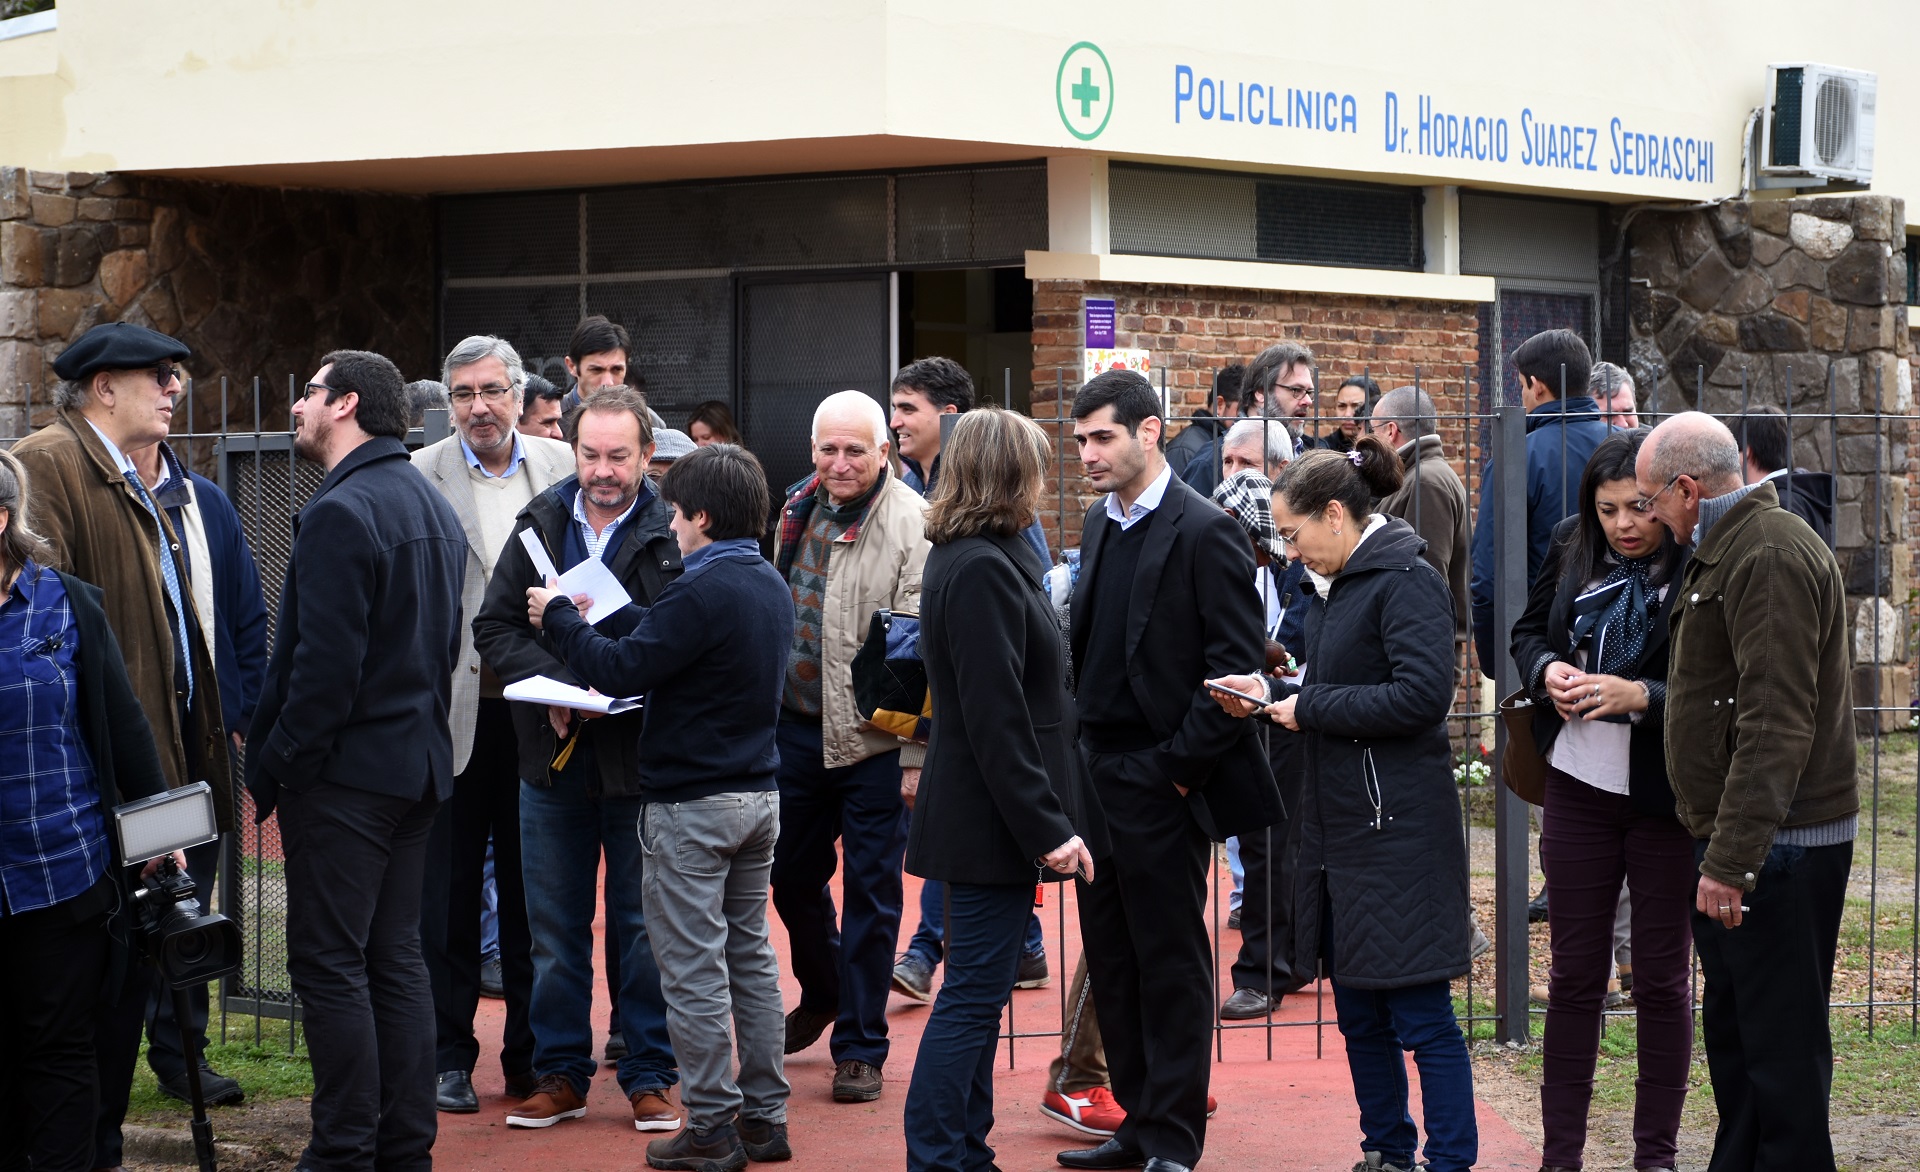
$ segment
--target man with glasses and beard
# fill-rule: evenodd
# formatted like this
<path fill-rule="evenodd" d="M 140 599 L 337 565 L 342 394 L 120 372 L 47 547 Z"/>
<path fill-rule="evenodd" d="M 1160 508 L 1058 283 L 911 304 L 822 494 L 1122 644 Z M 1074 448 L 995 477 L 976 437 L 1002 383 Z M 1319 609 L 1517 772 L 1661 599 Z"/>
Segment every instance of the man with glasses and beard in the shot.
<path fill-rule="evenodd" d="M 451 680 L 462 646 L 460 596 L 468 543 L 453 509 L 407 462 L 408 407 L 403 378 L 389 359 L 359 350 L 330 352 L 294 406 L 296 453 L 325 467 L 326 476 L 295 520 L 293 544 L 278 612 L 276 644 L 252 727 L 245 777 L 262 821 L 277 809 L 286 863 L 288 971 L 304 1011 L 315 1082 L 311 1135 L 300 1165 L 318 1169 L 429 1170 L 437 1127 L 433 1102 L 433 1002 L 418 935 L 428 839 L 439 805 L 452 796 L 455 777 L 449 722 Z"/>
<path fill-rule="evenodd" d="M 458 1114 L 480 1109 L 471 1078 L 480 1052 L 472 1023 L 480 994 L 482 885 L 489 837 L 494 841 L 502 981 L 507 1013 L 501 1058 L 507 1093 L 521 1099 L 532 1093 L 533 1033 L 528 1021 L 533 969 L 522 880 L 517 747 L 501 681 L 475 650 L 469 623 L 462 623 L 461 657 L 452 674 L 451 729 L 456 777 L 453 797 L 439 810 L 430 842 L 421 936 L 434 991 L 437 1041 L 437 1108 Z M 448 389 L 454 434 L 413 454 L 412 462 L 452 507 L 468 539 L 461 613 L 477 616 L 489 578 L 521 510 L 538 494 L 573 473 L 573 456 L 566 444 L 518 432 L 527 377 L 516 349 L 500 338 L 482 335 L 465 338 L 445 358 L 442 381 Z"/>
<path fill-rule="evenodd" d="M 106 617 L 120 645 L 130 681 L 151 728 L 169 789 L 204 779 L 213 786 L 221 833 L 232 832 L 231 772 L 212 659 L 194 601 L 184 544 L 142 480 L 129 454 L 166 439 L 182 381 L 178 366 L 190 353 L 178 340 L 128 322 L 95 326 L 56 359 L 58 414 L 52 424 L 19 442 L 13 450 L 32 482 L 37 524 L 63 570 L 102 589 Z M 127 1105 L 152 974 L 135 963 L 101 1008 L 95 1042 L 101 1097 L 94 1165 L 109 1169 L 121 1163 L 120 1125 Z"/>
<path fill-rule="evenodd" d="M 1245 403 L 1242 413 L 1246 418 L 1265 418 L 1279 421 L 1285 427 L 1295 452 L 1302 450 L 1304 421 L 1311 415 L 1315 394 L 1316 375 L 1313 355 L 1306 346 L 1285 341 L 1265 348 L 1247 367 L 1242 386 Z M 1225 472 L 1215 467 L 1211 452 L 1206 452 L 1189 464 L 1180 478 L 1203 495 L 1210 495 Z"/>
<path fill-rule="evenodd" d="M 642 907 L 643 860 L 637 829 L 643 799 L 638 746 L 643 710 L 593 719 L 563 708 L 512 701 L 510 714 L 517 735 L 521 840 L 525 856 L 540 861 L 523 873 L 534 962 L 532 1001 L 534 1093 L 505 1117 L 509 1127 L 538 1129 L 583 1117 L 595 1064 L 591 1049 L 594 924 L 600 862 L 604 851 L 607 937 L 619 942 L 618 979 L 613 992 L 627 1048 L 616 1071 L 639 1132 L 675 1131 L 682 1121 L 671 1091 L 679 1079 L 666 1025 L 666 1005 Z M 626 634 L 683 568 L 679 546 L 669 527 L 673 516 L 645 474 L 656 445 L 644 398 L 632 389 L 617 385 L 590 392 L 569 425 L 578 474 L 538 493 L 517 517 L 473 625 L 477 651 L 507 685 L 538 675 L 579 685 L 548 636 L 529 622 L 526 591 L 549 585 L 520 535 L 532 533 L 554 569 L 564 572 L 590 558 L 600 558 L 636 604 L 600 621 L 596 629 L 614 639 Z"/>

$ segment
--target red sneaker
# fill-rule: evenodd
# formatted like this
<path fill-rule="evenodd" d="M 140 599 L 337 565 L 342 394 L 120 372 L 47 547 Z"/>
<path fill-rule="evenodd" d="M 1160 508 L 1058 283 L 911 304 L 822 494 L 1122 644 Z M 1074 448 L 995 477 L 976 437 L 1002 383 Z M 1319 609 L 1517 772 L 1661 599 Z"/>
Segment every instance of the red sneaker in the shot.
<path fill-rule="evenodd" d="M 1106 1087 L 1093 1087 L 1082 1096 L 1070 1096 L 1054 1090 L 1047 1091 L 1039 1108 L 1042 1114 L 1084 1134 L 1105 1138 L 1113 1135 L 1126 1118 L 1126 1114 Z"/>
<path fill-rule="evenodd" d="M 1218 1103 L 1215 1097 L 1209 1094 L 1207 1098 L 1207 1118 L 1212 1119 L 1217 1113 L 1218 1107 Z"/>

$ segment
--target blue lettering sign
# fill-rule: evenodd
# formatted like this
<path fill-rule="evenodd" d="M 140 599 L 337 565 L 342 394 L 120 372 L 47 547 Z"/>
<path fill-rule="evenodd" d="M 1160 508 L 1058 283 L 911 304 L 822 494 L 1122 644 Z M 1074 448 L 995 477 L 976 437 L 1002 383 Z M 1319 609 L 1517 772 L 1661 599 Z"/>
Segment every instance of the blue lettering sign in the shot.
<path fill-rule="evenodd" d="M 1174 121 L 1178 124 L 1181 120 L 1181 104 L 1192 100 L 1194 91 L 1194 79 L 1191 67 L 1177 64 L 1175 68 L 1174 91 L 1175 100 Z"/>

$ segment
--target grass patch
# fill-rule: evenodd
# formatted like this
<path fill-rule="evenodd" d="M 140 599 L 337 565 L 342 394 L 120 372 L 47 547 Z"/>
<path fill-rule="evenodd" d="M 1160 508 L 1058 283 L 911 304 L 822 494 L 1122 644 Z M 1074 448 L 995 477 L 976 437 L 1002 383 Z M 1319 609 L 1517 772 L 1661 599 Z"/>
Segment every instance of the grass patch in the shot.
<path fill-rule="evenodd" d="M 1465 980 L 1454 981 L 1456 993 L 1452 1000 L 1456 1018 L 1469 1041 L 1491 1041 L 1497 1038 L 1498 1023 L 1495 1019 L 1496 1005 L 1491 987 L 1476 980 L 1471 1000 L 1465 995 L 1466 985 Z M 1469 1021 L 1476 1016 L 1484 1020 Z"/>
<path fill-rule="evenodd" d="M 1920 757 L 1914 732 L 1904 731 L 1881 735 L 1876 769 L 1872 738 L 1860 740 L 1857 760 L 1861 810 L 1861 838 L 1856 842 L 1855 867 L 1863 869 L 1874 863 L 1875 827 L 1878 847 L 1877 868 L 1880 874 L 1896 874 L 1912 880 L 1920 854 L 1920 804 L 1915 800 Z"/>
<path fill-rule="evenodd" d="M 1831 1112 L 1834 1117 L 1871 1114 L 1907 1116 L 1920 1111 L 1920 1037 L 1911 1032 L 1904 1011 L 1896 1024 L 1887 1019 L 1894 1015 L 1877 1016 L 1878 1027 L 1869 1037 L 1863 1011 L 1836 1011 L 1832 1018 L 1834 1058 Z M 1632 1112 L 1637 1070 L 1637 1027 L 1632 1019 L 1609 1018 L 1601 1039 L 1595 1074 L 1594 1108 L 1596 1112 Z M 1683 1129 L 1703 1129 L 1710 1135 L 1715 1118 L 1704 1046 L 1696 1036 Z M 1513 1056 L 1511 1070 L 1536 1085 L 1541 1076 L 1542 1057 L 1538 1041 Z"/>
<path fill-rule="evenodd" d="M 207 1061 L 218 1072 L 239 1081 L 251 1103 L 311 1097 L 314 1077 L 304 1043 L 303 1031 L 296 1030 L 294 1053 L 288 1051 L 288 1022 L 275 1018 L 258 1019 L 261 1043 L 254 1042 L 256 1019 L 250 1015 L 224 1016 L 230 1041 L 220 1042 L 223 1015 L 216 995 L 209 1019 Z M 147 1045 L 143 1037 L 129 1104 L 129 1119 L 136 1122 L 173 1121 L 189 1112 L 185 1105 L 162 1094 L 146 1059 Z"/>

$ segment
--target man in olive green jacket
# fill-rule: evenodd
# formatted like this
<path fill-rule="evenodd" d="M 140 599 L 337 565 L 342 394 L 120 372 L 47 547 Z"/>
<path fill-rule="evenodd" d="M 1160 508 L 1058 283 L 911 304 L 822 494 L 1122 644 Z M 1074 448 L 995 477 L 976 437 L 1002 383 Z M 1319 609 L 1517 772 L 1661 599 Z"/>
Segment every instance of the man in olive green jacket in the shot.
<path fill-rule="evenodd" d="M 1729 429 L 1707 415 L 1689 411 L 1654 429 L 1635 465 L 1639 491 L 1678 540 L 1694 547 L 1671 619 L 1672 656 L 1666 699 L 1667 761 L 1679 817 L 1694 835 L 1700 872 L 1693 927 L 1704 979 L 1704 1038 L 1720 1121 L 1711 1169 L 1833 1170 L 1827 1111 L 1832 1063 L 1827 1011 L 1836 944 L 1859 815 L 1844 583 L 1832 553 L 1802 519 L 1782 509 L 1770 481 L 1743 486 L 1739 448 Z"/>

